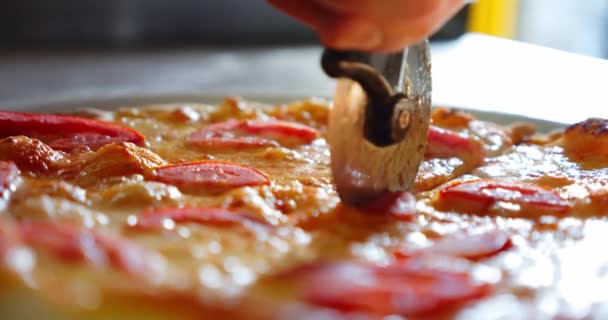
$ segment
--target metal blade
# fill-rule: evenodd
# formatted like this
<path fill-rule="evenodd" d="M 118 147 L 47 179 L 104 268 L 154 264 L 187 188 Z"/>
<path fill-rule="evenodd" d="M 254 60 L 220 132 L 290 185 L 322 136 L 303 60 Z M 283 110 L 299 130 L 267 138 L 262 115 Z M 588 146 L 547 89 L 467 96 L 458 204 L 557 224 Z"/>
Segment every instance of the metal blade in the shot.
<path fill-rule="evenodd" d="M 390 116 L 374 117 L 375 113 L 382 113 L 370 103 L 374 90 L 370 90 L 370 84 L 358 76 L 339 79 L 329 120 L 328 139 L 331 152 L 331 167 L 337 190 L 343 202 L 352 205 L 361 205 L 387 192 L 402 191 L 408 190 L 414 181 L 424 154 L 430 119 L 431 99 L 431 88 L 430 55 L 428 45 L 425 41 L 397 54 L 380 56 L 370 55 L 367 64 L 382 75 L 386 84 L 392 88 L 395 95 L 402 94 Z M 395 132 L 395 126 L 402 126 L 402 131 L 389 143 L 378 143 L 372 139 L 369 131 Z M 340 65 L 345 68 L 349 62 Z M 359 61 L 365 60 L 359 57 Z"/>

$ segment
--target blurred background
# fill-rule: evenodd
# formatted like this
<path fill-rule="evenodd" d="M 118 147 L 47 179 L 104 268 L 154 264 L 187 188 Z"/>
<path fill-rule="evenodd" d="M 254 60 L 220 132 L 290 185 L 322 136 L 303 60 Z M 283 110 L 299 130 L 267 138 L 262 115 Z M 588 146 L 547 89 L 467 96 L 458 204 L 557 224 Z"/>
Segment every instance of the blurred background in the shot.
<path fill-rule="evenodd" d="M 230 45 L 246 46 L 270 44 L 274 45 L 315 43 L 315 35 L 305 27 L 273 10 L 262 0 L 92 0 L 3 0 L 0 4 L 0 47 L 4 49 L 39 48 L 124 48 L 158 46 L 213 45 L 223 46 Z M 475 31 L 596 57 L 608 58 L 608 0 L 480 0 L 469 6 L 434 36 L 434 40 L 452 39 L 468 31 Z"/>
<path fill-rule="evenodd" d="M 195 101 L 214 102 L 228 95 L 238 95 L 261 101 L 283 101 L 313 96 L 329 98 L 333 95 L 334 82 L 321 71 L 319 64 L 321 49 L 314 33 L 306 27 L 272 8 L 262 0 L 0 0 L 0 109 L 47 111 L 87 106 L 97 107 L 158 102 Z M 608 117 L 604 93 L 608 75 L 608 0 L 477 0 L 465 8 L 431 38 L 433 62 L 433 103 L 496 112 L 504 112 L 565 122 L 588 116 Z"/>

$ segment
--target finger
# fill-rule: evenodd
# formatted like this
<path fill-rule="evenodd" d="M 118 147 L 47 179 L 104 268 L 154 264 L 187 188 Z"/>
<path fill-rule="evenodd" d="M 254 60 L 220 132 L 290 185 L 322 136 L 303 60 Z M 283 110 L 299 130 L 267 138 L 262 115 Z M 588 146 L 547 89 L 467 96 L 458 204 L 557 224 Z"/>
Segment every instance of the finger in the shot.
<path fill-rule="evenodd" d="M 333 11 L 321 6 L 314 1 L 308 0 L 266 0 L 269 4 L 298 20 L 317 30 L 322 29 L 324 21 L 331 20 L 334 15 Z"/>
<path fill-rule="evenodd" d="M 387 0 L 381 1 L 359 0 L 267 0 L 270 4 L 299 20 L 312 27 L 319 33 L 320 40 L 324 45 L 337 49 L 348 49 L 387 52 L 399 50 L 412 44 L 416 43 L 429 36 L 434 32 L 464 5 L 464 0 Z"/>
<path fill-rule="evenodd" d="M 400 50 L 408 46 L 421 41 L 425 38 L 434 30 L 435 24 L 431 22 L 421 20 L 417 21 L 409 20 L 397 23 L 385 23 L 381 26 L 376 22 L 359 17 L 344 17 L 333 21 L 331 26 L 319 30 L 320 40 L 325 46 L 336 49 L 349 50 L 359 50 L 379 52 L 390 52 Z"/>
<path fill-rule="evenodd" d="M 416 13 L 425 13 L 408 18 L 403 18 L 406 14 L 393 14 L 391 18 L 384 17 L 380 18 L 373 17 L 366 13 L 365 15 L 343 14 L 332 21 L 324 21 L 324 29 L 319 29 L 321 40 L 326 46 L 338 49 L 348 49 L 387 52 L 396 51 L 425 39 L 435 32 L 456 13 L 463 7 L 463 0 L 441 0 L 431 11 L 425 12 L 430 9 L 422 9 Z M 365 4 L 369 1 L 360 0 L 354 0 Z"/>
<path fill-rule="evenodd" d="M 362 50 L 374 48 L 382 43 L 381 32 L 375 25 L 363 19 L 353 19 L 349 16 L 337 13 L 333 9 L 319 5 L 316 1 L 310 0 L 268 0 L 269 3 L 278 9 L 301 21 L 317 30 L 321 42 L 326 46 L 338 49 L 357 49 Z"/>
<path fill-rule="evenodd" d="M 330 21 L 324 21 L 324 27 L 318 31 L 320 40 L 325 46 L 336 49 L 351 50 L 373 50 L 383 44 L 383 33 L 377 24 L 365 19 L 349 17 L 339 17 Z"/>
<path fill-rule="evenodd" d="M 433 14 L 419 19 L 414 19 L 406 21 L 389 21 L 385 24 L 381 21 L 377 23 L 382 24 L 384 42 L 371 50 L 377 51 L 392 51 L 399 50 L 410 45 L 417 43 L 427 38 L 437 31 L 452 17 L 462 8 L 464 3 L 461 1 L 445 1 L 440 9 Z"/>
<path fill-rule="evenodd" d="M 314 0 L 320 5 L 340 13 L 352 15 L 356 15 L 374 18 L 391 19 L 399 18 L 405 20 L 424 18 L 434 15 L 439 11 L 447 4 L 455 4 L 462 5 L 465 0 L 384 0 L 380 1 L 368 0 Z"/>

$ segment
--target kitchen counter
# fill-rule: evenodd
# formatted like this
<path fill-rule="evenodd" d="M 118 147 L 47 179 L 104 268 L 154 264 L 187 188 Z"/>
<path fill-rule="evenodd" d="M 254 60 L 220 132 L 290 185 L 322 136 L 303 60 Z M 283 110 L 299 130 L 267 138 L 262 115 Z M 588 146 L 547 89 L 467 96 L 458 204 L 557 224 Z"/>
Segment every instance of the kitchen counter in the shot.
<path fill-rule="evenodd" d="M 333 89 L 333 82 L 322 73 L 319 64 L 320 47 L 279 47 L 275 48 L 240 49 L 210 48 L 161 50 L 45 53 L 0 54 L 0 109 L 41 109 L 47 106 L 90 106 L 92 101 L 123 104 L 142 99 L 147 101 L 198 100 L 205 96 L 241 95 L 262 98 L 266 96 L 293 98 L 312 96 L 330 97 Z M 498 111 L 569 123 L 593 116 L 608 118 L 608 106 L 605 95 L 608 82 L 608 61 L 575 55 L 550 49 L 470 33 L 456 41 L 432 44 L 433 63 L 434 103 L 491 111 Z"/>

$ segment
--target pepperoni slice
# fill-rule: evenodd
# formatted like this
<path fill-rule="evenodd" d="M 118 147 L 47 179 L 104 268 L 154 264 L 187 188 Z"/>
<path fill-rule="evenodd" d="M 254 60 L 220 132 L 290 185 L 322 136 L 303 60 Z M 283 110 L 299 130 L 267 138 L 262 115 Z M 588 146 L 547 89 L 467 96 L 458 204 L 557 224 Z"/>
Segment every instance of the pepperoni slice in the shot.
<path fill-rule="evenodd" d="M 169 220 L 175 223 L 193 223 L 203 225 L 210 225 L 220 227 L 231 227 L 241 225 L 247 226 L 252 224 L 259 225 L 261 222 L 253 218 L 230 210 L 219 208 L 162 208 L 146 211 L 138 216 L 137 221 L 132 228 L 149 231 L 154 231 L 162 229 L 165 221 Z"/>
<path fill-rule="evenodd" d="M 414 219 L 416 211 L 416 199 L 410 192 L 392 192 L 384 195 L 361 208 L 362 211 L 377 214 L 385 214 L 395 218 L 395 219 L 405 221 L 411 221 Z"/>
<path fill-rule="evenodd" d="M 158 256 L 147 250 L 127 240 L 98 234 L 88 229 L 70 225 L 41 222 L 22 222 L 19 226 L 19 232 L 24 242 L 34 248 L 45 251 L 52 255 L 69 263 L 80 263 L 87 262 L 100 267 L 111 266 L 130 275 L 136 275 L 154 268 L 152 264 L 158 262 Z"/>
<path fill-rule="evenodd" d="M 267 176 L 263 173 L 256 169 L 239 165 L 216 161 L 197 162 L 183 163 L 161 167 L 156 169 L 152 178 L 158 181 L 176 186 L 184 191 L 195 192 L 220 192 L 231 188 L 235 188 L 247 186 L 268 185 L 270 182 Z"/>
<path fill-rule="evenodd" d="M 425 158 L 441 158 L 456 157 L 465 161 L 471 166 L 475 167 L 483 163 L 485 155 L 485 151 L 482 144 L 478 141 L 472 138 L 462 136 L 456 132 L 437 127 L 438 126 L 430 126 L 428 134 L 428 141 L 425 153 Z"/>
<path fill-rule="evenodd" d="M 417 316 L 443 311 L 481 298 L 490 294 L 492 290 L 491 285 L 475 283 L 467 273 L 435 269 L 426 266 L 403 263 L 397 263 L 386 266 L 379 266 L 358 262 L 335 262 L 301 266 L 279 275 L 279 279 L 288 280 L 303 296 L 309 304 L 335 309 L 344 312 L 355 312 L 382 316 L 386 315 Z"/>
<path fill-rule="evenodd" d="M 488 232 L 472 235 L 461 235 L 442 238 L 429 247 L 412 251 L 405 248 L 400 250 L 395 253 L 395 257 L 404 258 L 426 254 L 454 256 L 474 260 L 476 260 L 493 256 L 512 247 L 512 243 L 508 234 L 501 230 L 493 230 Z"/>
<path fill-rule="evenodd" d="M 445 209 L 455 210 L 461 212 L 482 214 L 501 213 L 500 209 L 510 213 L 526 215 L 531 214 L 558 214 L 566 212 L 570 207 L 569 203 L 555 192 L 550 189 L 535 185 L 526 184 L 503 181 L 483 180 L 462 182 L 446 187 L 440 191 L 438 197 L 438 205 Z M 496 206 L 502 202 L 511 206 Z"/>
<path fill-rule="evenodd" d="M 5 111 L 0 111 L 0 138 L 11 136 L 23 135 L 39 139 L 56 149 L 66 151 L 70 151 L 81 146 L 86 146 L 96 149 L 107 143 L 114 142 L 131 142 L 141 146 L 144 142 L 144 137 L 138 132 L 132 129 L 108 122 L 71 116 L 48 114 L 35 114 Z"/>
<path fill-rule="evenodd" d="M 11 252 L 21 244 L 20 239 L 12 221 L 4 218 L 0 219 L 0 267 L 10 263 L 10 261 L 7 261 L 9 256 Z"/>
<path fill-rule="evenodd" d="M 4 193 L 10 190 L 12 184 L 15 182 L 19 175 L 19 170 L 16 165 L 12 162 L 8 161 L 0 161 L 0 201 L 3 197 Z"/>
<path fill-rule="evenodd" d="M 313 128 L 298 123 L 274 120 L 270 121 L 250 120 L 231 120 L 213 124 L 192 133 L 187 140 L 196 146 L 209 147 L 244 148 L 255 147 L 278 146 L 278 145 L 291 146 L 310 143 L 318 137 L 319 133 Z"/>

